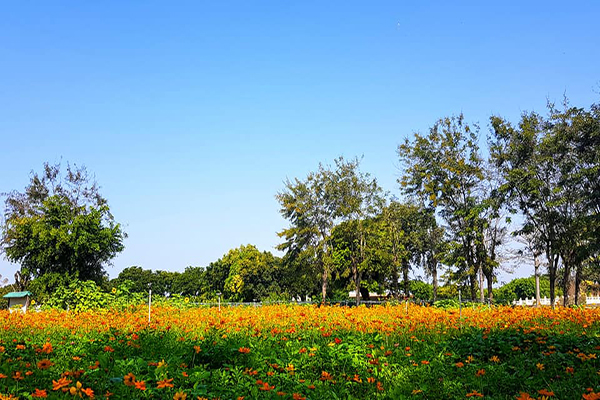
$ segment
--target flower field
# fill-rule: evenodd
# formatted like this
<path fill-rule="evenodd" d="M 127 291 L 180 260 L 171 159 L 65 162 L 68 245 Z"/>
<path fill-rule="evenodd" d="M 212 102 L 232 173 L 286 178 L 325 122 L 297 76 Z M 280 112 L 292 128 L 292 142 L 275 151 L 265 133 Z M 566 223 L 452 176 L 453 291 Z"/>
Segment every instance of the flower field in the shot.
<path fill-rule="evenodd" d="M 153 310 L 152 321 L 148 323 L 147 309 L 141 307 L 118 311 L 105 310 L 79 313 L 53 311 L 21 315 L 0 311 L 0 398 L 34 399 L 39 398 L 66 399 L 82 398 L 111 399 L 394 399 L 600 399 L 600 310 L 561 308 L 555 310 L 500 307 L 464 309 L 460 318 L 458 311 L 416 306 L 347 307 L 274 305 L 259 307 L 209 308 L 186 308 L 164 307 Z"/>

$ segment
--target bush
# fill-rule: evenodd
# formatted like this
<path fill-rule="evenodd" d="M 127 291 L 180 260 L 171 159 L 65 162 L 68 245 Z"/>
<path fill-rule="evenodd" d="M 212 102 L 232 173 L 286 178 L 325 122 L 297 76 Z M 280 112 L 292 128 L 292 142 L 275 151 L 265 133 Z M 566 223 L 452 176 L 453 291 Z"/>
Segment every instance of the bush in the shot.
<path fill-rule="evenodd" d="M 410 281 L 409 288 L 410 292 L 416 300 L 431 300 L 433 297 L 433 285 L 417 280 L 412 280 L 414 281 Z"/>
<path fill-rule="evenodd" d="M 535 277 L 531 277 L 527 278 L 518 278 L 513 280 L 494 291 L 494 298 L 499 302 L 503 302 L 508 303 L 518 299 L 533 298 L 535 297 Z M 550 283 L 548 277 L 540 277 L 540 297 L 550 297 Z M 562 295 L 562 291 L 557 287 L 556 296 Z"/>

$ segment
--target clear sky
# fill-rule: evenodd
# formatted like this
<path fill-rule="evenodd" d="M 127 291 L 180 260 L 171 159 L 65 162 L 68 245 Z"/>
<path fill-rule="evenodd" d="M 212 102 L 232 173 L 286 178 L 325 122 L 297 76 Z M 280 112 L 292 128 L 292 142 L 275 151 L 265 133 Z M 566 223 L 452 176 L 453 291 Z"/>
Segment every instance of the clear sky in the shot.
<path fill-rule="evenodd" d="M 3 2 L 0 25 L 0 192 L 24 189 L 32 170 L 40 171 L 44 161 L 83 164 L 94 173 L 115 216 L 129 234 L 125 250 L 107 270 L 113 278 L 125 267 L 137 265 L 150 269 L 182 271 L 187 265 L 204 266 L 241 244 L 255 244 L 259 249 L 273 251 L 279 240 L 276 233 L 286 226 L 274 197 L 286 178 L 303 177 L 321 162 L 330 163 L 338 156 L 364 156 L 361 170 L 372 173 L 389 192 L 398 194 L 396 145 L 415 131 L 424 131 L 439 117 L 463 112 L 469 121 L 479 121 L 485 136 L 490 114 L 499 114 L 514 120 L 525 110 L 543 111 L 547 99 L 560 102 L 565 92 L 574 105 L 586 107 L 600 100 L 600 1 L 429 2 L 422 1 L 343 1 L 201 1 Z M 17 266 L 0 260 L 0 274 L 11 279 Z"/>

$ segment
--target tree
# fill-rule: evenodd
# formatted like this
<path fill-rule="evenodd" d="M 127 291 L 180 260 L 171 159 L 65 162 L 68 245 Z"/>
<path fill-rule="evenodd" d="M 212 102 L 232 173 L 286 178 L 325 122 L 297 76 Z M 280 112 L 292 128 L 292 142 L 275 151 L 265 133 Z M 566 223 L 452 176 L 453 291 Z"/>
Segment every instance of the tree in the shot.
<path fill-rule="evenodd" d="M 449 117 L 438 120 L 430 129 L 426 136 L 415 134 L 413 141 L 406 139 L 405 143 L 398 147 L 398 154 L 404 167 L 403 176 L 399 181 L 406 194 L 414 197 L 423 207 L 436 210 L 445 221 L 453 241 L 447 258 L 457 269 L 459 279 L 468 278 L 471 290 L 471 298 L 475 300 L 477 283 L 476 275 L 481 269 L 485 259 L 478 247 L 483 239 L 482 218 L 484 207 L 480 198 L 480 186 L 485 174 L 477 143 L 479 127 L 467 124 L 462 114 L 456 117 Z"/>
<path fill-rule="evenodd" d="M 55 272 L 74 276 L 82 280 L 93 280 L 100 284 L 105 278 L 104 267 L 124 248 L 123 241 L 126 237 L 119 224 L 115 222 L 106 201 L 99 193 L 99 187 L 83 166 L 79 168 L 68 165 L 64 178 L 60 173 L 60 165 L 52 165 L 45 163 L 43 174 L 32 173 L 31 180 L 23 193 L 16 191 L 6 194 L 5 212 L 0 245 L 8 261 L 22 264 L 18 274 L 19 280 L 27 282 L 29 278 Z"/>
<path fill-rule="evenodd" d="M 391 278 L 392 276 L 391 290 L 394 295 L 398 296 L 400 292 L 398 286 L 400 279 L 400 273 L 402 274 L 403 288 L 404 296 L 409 296 L 410 292 L 409 279 L 409 273 L 412 266 L 420 263 L 422 254 L 421 249 L 424 244 L 422 241 L 424 234 L 422 222 L 422 210 L 419 206 L 392 201 L 383 211 L 381 217 L 385 229 L 387 242 L 386 246 L 390 256 Z"/>
<path fill-rule="evenodd" d="M 600 160 L 600 112 L 597 105 L 588 110 L 572 107 L 565 101 L 564 110 L 559 110 L 552 104 L 548 104 L 548 115 L 544 117 L 536 113 L 524 113 L 517 127 L 499 117 L 491 117 L 494 139 L 490 152 L 496 164 L 501 169 L 506 181 L 503 188 L 525 219 L 521 232 L 533 235 L 535 243 L 544 250 L 548 266 L 551 302 L 554 306 L 556 278 L 562 261 L 563 289 L 567 294 L 571 278 L 571 272 L 575 273 L 576 300 L 584 266 L 598 254 L 600 229 L 598 223 L 600 204 L 598 200 L 600 173 L 598 167 Z M 564 305 L 569 303 L 565 294 Z"/>
<path fill-rule="evenodd" d="M 287 263 L 291 262 L 290 257 L 311 262 L 314 271 L 320 275 L 322 301 L 326 299 L 329 281 L 333 272 L 332 233 L 335 226 L 340 222 L 361 215 L 366 215 L 371 212 L 369 202 L 373 200 L 364 194 L 364 190 L 379 190 L 376 181 L 358 172 L 359 160 L 346 161 L 342 156 L 335 161 L 335 169 L 319 164 L 318 171 L 309 173 L 305 180 L 294 179 L 294 181 L 286 180 L 285 190 L 275 195 L 281 206 L 280 211 L 283 217 L 290 221 L 290 226 L 278 234 L 286 240 L 277 248 L 286 252 Z"/>
<path fill-rule="evenodd" d="M 381 188 L 378 184 L 376 179 L 371 177 L 369 173 L 364 173 L 359 170 L 359 158 L 347 161 L 340 157 L 336 162 L 336 168 L 334 176 L 335 181 L 333 198 L 337 202 L 335 215 L 343 222 L 347 223 L 352 229 L 345 229 L 346 236 L 349 240 L 350 248 L 355 250 L 350 253 L 350 269 L 356 293 L 356 305 L 360 303 L 361 282 L 364 272 L 368 270 L 370 266 L 375 265 L 374 261 L 378 247 L 375 243 L 380 242 L 380 238 L 377 225 L 369 221 L 380 213 L 385 201 Z"/>
<path fill-rule="evenodd" d="M 229 266 L 229 275 L 225 281 L 225 292 L 230 299 L 238 301 L 249 301 L 260 300 L 281 292 L 278 282 L 280 281 L 280 260 L 272 255 L 270 252 L 260 252 L 254 245 L 246 245 L 229 251 L 222 259 L 222 263 Z"/>
<path fill-rule="evenodd" d="M 333 246 L 332 255 L 338 280 L 349 278 L 353 289 L 356 290 L 356 304 L 360 304 L 360 299 L 369 300 L 369 288 L 365 287 L 365 282 L 371 287 L 380 287 L 384 277 L 389 274 L 389 255 L 386 243 L 386 233 L 380 219 L 371 218 L 366 220 L 350 220 L 342 222 L 335 227 L 332 233 L 332 240 Z M 347 284 L 343 288 L 347 297 Z"/>
<path fill-rule="evenodd" d="M 280 211 L 283 217 L 290 221 L 290 226 L 278 234 L 286 240 L 276 248 L 286 252 L 287 263 L 292 263 L 291 257 L 295 260 L 301 259 L 311 263 L 316 273 L 320 275 L 322 300 L 325 301 L 331 271 L 330 236 L 335 224 L 335 203 L 333 199 L 333 172 L 320 163 L 318 171 L 309 173 L 306 179 L 302 181 L 296 178 L 292 181 L 288 179 L 285 184 L 285 190 L 275 195 L 281 206 Z"/>
<path fill-rule="evenodd" d="M 437 223 L 433 210 L 429 209 L 422 209 L 420 214 L 419 225 L 419 232 L 418 239 L 420 244 L 419 249 L 421 264 L 426 274 L 432 277 L 432 294 L 434 303 L 437 299 L 439 285 L 438 278 L 439 266 L 445 254 L 447 245 L 445 229 Z"/>

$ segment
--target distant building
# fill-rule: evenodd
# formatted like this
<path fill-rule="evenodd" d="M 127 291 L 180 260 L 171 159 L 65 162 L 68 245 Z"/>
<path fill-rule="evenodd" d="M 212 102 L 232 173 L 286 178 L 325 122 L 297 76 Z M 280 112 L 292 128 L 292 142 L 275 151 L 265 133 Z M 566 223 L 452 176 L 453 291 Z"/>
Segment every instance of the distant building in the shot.
<path fill-rule="evenodd" d="M 383 294 L 380 294 L 371 292 L 370 291 L 368 300 L 371 301 L 375 301 L 388 299 L 390 297 L 390 293 L 391 292 L 387 291 Z M 356 296 L 356 291 L 350 291 L 349 294 L 349 298 L 353 300 Z M 366 300 L 362 298 L 362 296 L 361 295 L 361 300 Z"/>

